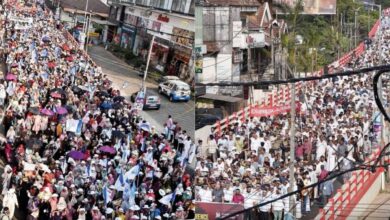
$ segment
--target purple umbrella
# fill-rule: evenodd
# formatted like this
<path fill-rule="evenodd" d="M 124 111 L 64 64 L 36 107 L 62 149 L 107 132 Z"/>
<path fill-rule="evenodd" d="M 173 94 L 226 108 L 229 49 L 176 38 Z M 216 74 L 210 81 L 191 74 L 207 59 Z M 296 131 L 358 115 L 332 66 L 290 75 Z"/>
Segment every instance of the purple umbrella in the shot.
<path fill-rule="evenodd" d="M 12 80 L 16 80 L 17 78 L 14 74 L 8 73 L 6 76 L 6 80 L 11 81 Z"/>
<path fill-rule="evenodd" d="M 55 113 L 54 112 L 50 110 L 45 108 L 46 109 L 42 109 L 41 112 L 43 114 L 49 116 L 53 116 Z"/>
<path fill-rule="evenodd" d="M 56 110 L 57 113 L 61 115 L 66 114 L 68 113 L 67 109 L 64 107 L 57 107 Z"/>
<path fill-rule="evenodd" d="M 99 150 L 101 152 L 109 153 L 111 154 L 115 154 L 116 152 L 116 151 L 113 147 L 107 146 L 102 146 L 104 147 L 100 147 Z"/>
<path fill-rule="evenodd" d="M 76 160 L 81 160 L 85 159 L 85 154 L 79 151 L 70 151 L 68 154 L 68 156 Z"/>

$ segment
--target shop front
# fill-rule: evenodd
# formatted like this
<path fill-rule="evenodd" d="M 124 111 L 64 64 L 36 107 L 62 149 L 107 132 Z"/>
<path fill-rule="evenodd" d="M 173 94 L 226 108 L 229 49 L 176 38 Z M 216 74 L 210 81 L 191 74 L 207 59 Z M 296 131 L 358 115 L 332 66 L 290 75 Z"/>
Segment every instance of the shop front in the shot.
<path fill-rule="evenodd" d="M 136 35 L 136 29 L 132 27 L 126 26 L 128 25 L 124 25 L 122 26 L 121 37 L 120 44 L 122 48 L 128 49 L 132 49 L 133 47 Z"/>
<path fill-rule="evenodd" d="M 164 72 L 164 71 L 166 67 L 169 51 L 169 46 L 168 46 L 163 43 L 165 41 L 158 39 L 157 38 L 153 45 L 152 53 L 151 58 L 151 65 L 155 67 L 158 70 L 162 72 Z"/>
<path fill-rule="evenodd" d="M 173 43 L 172 48 L 170 55 L 171 59 L 169 61 L 169 66 L 167 67 L 167 71 L 168 75 L 174 75 L 178 76 L 182 78 L 190 78 L 191 76 L 190 70 L 192 50 L 193 45 L 194 41 L 194 32 L 176 27 L 173 27 L 171 40 Z"/>
<path fill-rule="evenodd" d="M 177 45 L 175 45 L 173 49 L 173 50 L 170 51 L 171 58 L 168 66 L 167 67 L 167 75 L 173 75 L 178 76 L 181 78 L 187 78 L 189 73 L 189 67 L 191 56 L 191 49 L 187 48 Z"/>

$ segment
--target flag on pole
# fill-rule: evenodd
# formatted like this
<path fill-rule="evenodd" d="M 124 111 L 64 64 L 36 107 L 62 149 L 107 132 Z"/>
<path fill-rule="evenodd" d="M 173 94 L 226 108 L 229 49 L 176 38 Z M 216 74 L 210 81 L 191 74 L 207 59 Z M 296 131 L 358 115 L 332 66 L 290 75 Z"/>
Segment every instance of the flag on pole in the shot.
<path fill-rule="evenodd" d="M 137 175 L 138 177 L 138 175 L 140 171 L 140 167 L 141 166 L 137 165 L 133 167 L 127 172 L 126 172 L 125 176 L 125 180 L 134 180 Z"/>
<path fill-rule="evenodd" d="M 129 201 L 129 205 L 132 206 L 136 204 L 135 202 L 136 186 L 135 181 L 133 181 L 131 185 L 130 194 Z"/>
<path fill-rule="evenodd" d="M 116 190 L 119 191 L 124 191 L 124 187 L 125 183 L 123 173 L 121 173 L 117 179 L 114 186 L 115 186 Z"/>
<path fill-rule="evenodd" d="M 105 206 L 110 202 L 112 201 L 110 196 L 111 192 L 107 187 L 108 186 L 104 186 L 103 188 L 103 192 L 102 190 L 103 194 L 104 204 Z"/>

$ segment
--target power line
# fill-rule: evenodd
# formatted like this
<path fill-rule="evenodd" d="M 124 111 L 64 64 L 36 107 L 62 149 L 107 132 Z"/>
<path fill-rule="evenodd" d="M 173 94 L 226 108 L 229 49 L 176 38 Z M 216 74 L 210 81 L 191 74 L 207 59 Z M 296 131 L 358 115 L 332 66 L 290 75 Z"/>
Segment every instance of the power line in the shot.
<path fill-rule="evenodd" d="M 196 83 L 197 86 L 237 86 L 241 85 L 245 86 L 266 85 L 276 85 L 293 83 L 319 80 L 332 78 L 340 76 L 350 76 L 355 75 L 372 72 L 375 71 L 383 71 L 390 72 L 390 65 L 380 65 L 382 66 L 377 66 L 364 68 L 356 70 L 351 70 L 324 75 L 320 76 L 311 76 L 305 77 L 295 78 L 284 80 L 271 80 L 267 81 L 249 82 L 238 82 L 206 83 Z"/>

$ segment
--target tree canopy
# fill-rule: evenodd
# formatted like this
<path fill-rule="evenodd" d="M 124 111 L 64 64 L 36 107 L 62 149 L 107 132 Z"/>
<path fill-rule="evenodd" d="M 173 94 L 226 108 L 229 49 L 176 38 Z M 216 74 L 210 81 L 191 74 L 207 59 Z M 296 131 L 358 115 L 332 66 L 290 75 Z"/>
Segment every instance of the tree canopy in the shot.
<path fill-rule="evenodd" d="M 273 8 L 284 11 L 285 16 L 281 16 L 288 22 L 289 30 L 282 39 L 282 46 L 288 50 L 290 63 L 297 66 L 297 71 L 304 72 L 309 72 L 320 69 L 325 65 L 329 64 L 336 60 L 344 54 L 355 48 L 355 35 L 357 45 L 366 38 L 373 25 L 379 17 L 378 8 L 374 7 L 365 7 L 362 3 L 352 0 L 337 0 L 337 7 L 335 15 L 309 15 L 301 14 L 302 10 L 302 0 L 300 0 L 294 8 L 290 8 L 285 5 L 280 5 L 270 2 Z M 304 39 L 302 45 L 296 45 L 295 37 L 300 34 Z M 386 8 L 386 5 L 390 5 L 390 1 L 383 0 L 378 2 L 379 4 L 383 4 L 383 8 Z"/>

